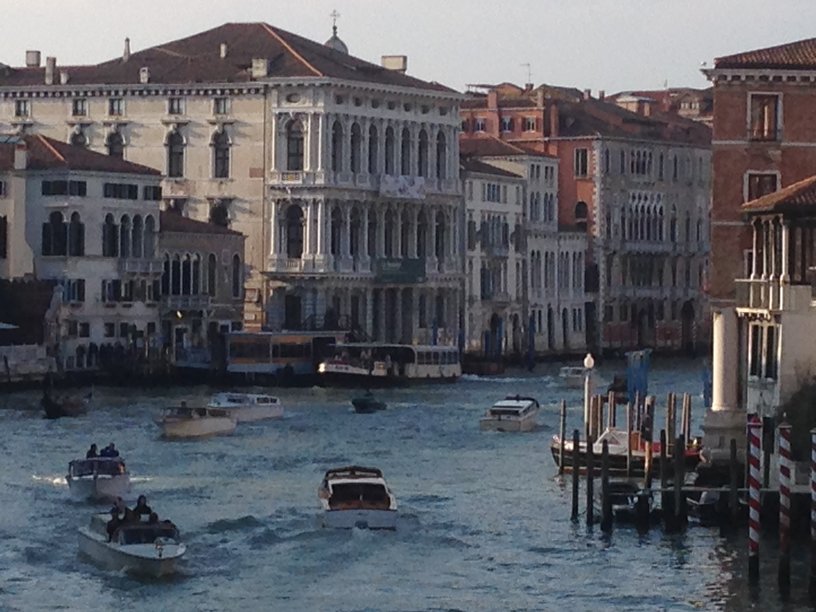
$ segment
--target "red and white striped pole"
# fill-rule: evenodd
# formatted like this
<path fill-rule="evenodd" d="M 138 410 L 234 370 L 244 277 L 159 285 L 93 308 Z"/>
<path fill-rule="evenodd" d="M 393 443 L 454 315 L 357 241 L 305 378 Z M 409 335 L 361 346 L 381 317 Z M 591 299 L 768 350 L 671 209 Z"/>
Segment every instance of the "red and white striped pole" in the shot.
<path fill-rule="evenodd" d="M 810 571 L 809 590 L 811 603 L 816 603 L 816 428 L 810 430 L 811 438 L 811 472 L 810 477 L 811 499 L 810 525 L 811 543 L 811 554 Z"/>
<path fill-rule="evenodd" d="M 782 594 L 789 594 L 790 588 L 790 550 L 791 470 L 792 466 L 791 443 L 791 425 L 784 420 L 778 427 L 779 471 L 779 542 L 780 550 L 778 576 L 779 589 Z"/>
<path fill-rule="evenodd" d="M 748 481 L 749 501 L 749 584 L 756 585 L 759 581 L 759 546 L 760 524 L 760 466 L 761 444 L 761 432 L 762 424 L 757 415 L 750 415 L 747 425 L 747 432 L 749 444 L 749 455 L 748 459 L 749 467 Z"/>

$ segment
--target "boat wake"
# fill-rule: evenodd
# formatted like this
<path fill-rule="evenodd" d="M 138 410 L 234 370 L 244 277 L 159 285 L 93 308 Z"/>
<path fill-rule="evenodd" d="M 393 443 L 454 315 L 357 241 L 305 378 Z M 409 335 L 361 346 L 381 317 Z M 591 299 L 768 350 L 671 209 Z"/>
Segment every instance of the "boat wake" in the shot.
<path fill-rule="evenodd" d="M 207 525 L 203 531 L 209 534 L 216 534 L 237 531 L 243 531 L 255 529 L 264 526 L 262 522 L 252 515 L 246 515 L 236 519 L 219 519 Z"/>
<path fill-rule="evenodd" d="M 508 384 L 529 383 L 548 384 L 553 382 L 551 377 L 546 375 L 542 376 L 520 377 L 483 376 L 470 374 L 465 374 L 461 376 L 461 381 L 498 384 Z"/>
<path fill-rule="evenodd" d="M 32 479 L 36 482 L 43 483 L 58 487 L 66 487 L 67 483 L 64 475 L 41 475 L 33 474 Z"/>

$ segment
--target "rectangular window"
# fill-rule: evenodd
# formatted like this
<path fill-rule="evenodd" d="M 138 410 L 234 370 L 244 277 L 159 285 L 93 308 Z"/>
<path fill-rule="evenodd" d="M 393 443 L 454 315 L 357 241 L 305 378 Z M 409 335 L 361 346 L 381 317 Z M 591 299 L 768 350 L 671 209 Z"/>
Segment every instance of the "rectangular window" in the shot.
<path fill-rule="evenodd" d="M 765 350 L 765 370 L 764 374 L 766 379 L 771 379 L 775 380 L 777 377 L 777 339 L 776 328 L 773 324 L 765 328 L 766 335 Z"/>
<path fill-rule="evenodd" d="M 87 116 L 87 100 L 83 98 L 72 99 L 72 115 L 76 117 L 77 116 Z"/>
<path fill-rule="evenodd" d="M 213 99 L 213 113 L 216 115 L 228 115 L 230 110 L 229 105 L 229 98 L 225 97 L 217 97 Z"/>
<path fill-rule="evenodd" d="M 119 337 L 122 338 L 126 338 L 129 336 L 129 332 L 130 326 L 128 323 L 124 322 L 119 324 Z"/>
<path fill-rule="evenodd" d="M 152 186 L 148 185 L 143 187 L 143 200 L 150 201 L 161 201 L 162 197 L 162 190 L 161 186 Z"/>
<path fill-rule="evenodd" d="M 751 140 L 764 141 L 774 141 L 780 139 L 781 133 L 779 118 L 780 112 L 780 97 L 775 94 L 750 94 L 750 121 L 749 136 Z"/>
<path fill-rule="evenodd" d="M 476 118 L 474 124 L 474 131 L 479 132 L 484 132 L 486 129 L 486 120 L 482 118 Z"/>
<path fill-rule="evenodd" d="M 87 321 L 79 324 L 79 337 L 86 338 L 90 337 L 90 325 Z"/>
<path fill-rule="evenodd" d="M 536 131 L 536 117 L 524 117 L 524 131 Z"/>
<path fill-rule="evenodd" d="M 575 150 L 574 159 L 574 177 L 586 177 L 588 174 L 588 150 L 585 148 L 580 148 Z"/>
<path fill-rule="evenodd" d="M 110 98 L 108 101 L 108 116 L 120 116 L 124 115 L 124 102 L 122 98 Z"/>
<path fill-rule="evenodd" d="M 751 325 L 750 328 L 749 340 L 750 344 L 750 358 L 749 375 L 752 376 L 759 377 L 761 372 L 762 340 L 762 327 L 759 325 Z"/>
<path fill-rule="evenodd" d="M 14 116 L 20 118 L 26 118 L 30 117 L 30 107 L 29 100 L 19 99 L 15 100 L 14 107 Z"/>
<path fill-rule="evenodd" d="M 749 173 L 747 181 L 747 190 L 746 201 L 751 201 L 768 194 L 773 193 L 778 190 L 778 176 L 774 173 Z"/>
<path fill-rule="evenodd" d="M 501 117 L 501 130 L 505 132 L 513 132 L 513 119 L 510 117 Z"/>
<path fill-rule="evenodd" d="M 48 180 L 42 181 L 41 194 L 45 196 L 50 196 L 67 195 L 84 197 L 87 193 L 87 181 Z"/>
<path fill-rule="evenodd" d="M 111 338 L 115 336 L 115 324 L 113 323 L 104 323 L 104 337 L 109 338 Z"/>
<path fill-rule="evenodd" d="M 138 185 L 134 184 L 108 183 L 103 183 L 103 197 L 114 199 L 138 200 Z"/>
<path fill-rule="evenodd" d="M 168 114 L 173 115 L 180 115 L 184 114 L 184 102 L 183 98 L 177 97 L 168 98 Z"/>
<path fill-rule="evenodd" d="M 6 216 L 0 216 L 0 258 L 7 259 L 8 243 L 8 222 Z"/>

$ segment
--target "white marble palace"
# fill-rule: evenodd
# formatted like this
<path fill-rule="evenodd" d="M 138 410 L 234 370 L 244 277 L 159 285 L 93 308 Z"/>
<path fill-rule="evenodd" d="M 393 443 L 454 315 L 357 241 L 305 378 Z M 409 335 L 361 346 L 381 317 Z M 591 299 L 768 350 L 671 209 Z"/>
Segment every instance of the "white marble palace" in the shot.
<path fill-rule="evenodd" d="M 455 342 L 462 319 L 462 214 L 457 135 L 460 95 L 446 87 L 407 76 L 405 56 L 383 56 L 381 66 L 352 57 L 336 34 L 323 45 L 263 23 L 231 23 L 183 39 L 132 53 L 127 39 L 122 56 L 97 65 L 61 66 L 51 56 L 41 65 L 41 51 L 27 51 L 25 67 L 0 66 L 0 130 L 39 133 L 161 170 L 164 206 L 195 219 L 229 227 L 246 235 L 245 327 L 274 329 L 349 328 L 363 337 L 388 341 Z"/>

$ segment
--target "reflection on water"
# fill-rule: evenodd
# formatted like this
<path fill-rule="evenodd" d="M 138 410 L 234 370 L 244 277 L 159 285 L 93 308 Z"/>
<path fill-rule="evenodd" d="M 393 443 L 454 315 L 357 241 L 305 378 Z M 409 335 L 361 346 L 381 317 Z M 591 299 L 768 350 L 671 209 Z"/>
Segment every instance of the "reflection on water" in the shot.
<path fill-rule="evenodd" d="M 548 444 L 558 427 L 559 399 L 568 401 L 568 428 L 581 427 L 582 391 L 561 388 L 557 363 L 495 379 L 471 376 L 453 384 L 381 391 L 389 409 L 368 416 L 354 413 L 349 402 L 357 389 L 278 389 L 288 412 L 283 420 L 241 424 L 234 435 L 193 442 L 162 441 L 151 418 L 168 403 L 204 401 L 212 391 L 204 386 L 145 390 L 96 388 L 94 407 L 86 417 L 53 421 L 40 419 L 35 392 L 5 394 L 0 401 L 0 454 L 14 459 L 12 469 L 0 470 L 0 609 L 23 610 L 53 608 L 96 610 L 123 608 L 190 610 L 390 610 L 394 609 L 549 610 L 569 605 L 576 610 L 634 610 L 765 609 L 776 606 L 775 561 L 770 553 L 762 561 L 768 583 L 753 600 L 746 589 L 744 543 L 739 535 L 724 541 L 715 530 L 693 528 L 678 536 L 619 527 L 609 536 L 569 521 L 570 480 L 556 477 Z M 76 529 L 99 507 L 69 501 L 64 475 L 68 461 L 83 454 L 91 442 L 106 444 L 112 440 L 122 452 L 133 478 L 132 497 L 144 492 L 155 511 L 177 523 L 189 548 L 180 575 L 165 581 L 141 581 L 122 573 L 105 571 L 77 557 Z M 400 516 L 396 532 L 333 531 L 320 528 L 317 487 L 326 469 L 352 463 L 381 467 L 399 503 Z M 542 405 L 539 430 L 526 434 L 480 433 L 478 419 L 496 399 L 515 393 L 537 397 Z M 663 399 L 668 390 L 695 394 L 694 430 L 701 420 L 699 363 L 655 361 L 650 390 Z M 609 380 L 624 368 L 619 363 L 601 366 L 598 378 Z M 794 562 L 794 580 L 805 577 L 802 561 Z M 803 602 L 802 588 L 794 586 L 794 601 Z"/>

